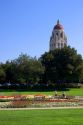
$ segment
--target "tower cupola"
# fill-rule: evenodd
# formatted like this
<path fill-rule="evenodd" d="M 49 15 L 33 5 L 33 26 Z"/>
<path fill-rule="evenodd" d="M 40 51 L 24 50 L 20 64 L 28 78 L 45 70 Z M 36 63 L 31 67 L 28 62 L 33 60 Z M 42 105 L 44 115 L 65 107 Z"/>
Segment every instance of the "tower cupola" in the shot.
<path fill-rule="evenodd" d="M 55 50 L 56 48 L 60 48 L 60 49 L 64 47 L 65 46 L 67 46 L 67 38 L 65 34 L 63 26 L 60 24 L 59 20 L 58 20 L 56 25 L 54 26 L 51 37 L 50 38 L 50 50 Z"/>

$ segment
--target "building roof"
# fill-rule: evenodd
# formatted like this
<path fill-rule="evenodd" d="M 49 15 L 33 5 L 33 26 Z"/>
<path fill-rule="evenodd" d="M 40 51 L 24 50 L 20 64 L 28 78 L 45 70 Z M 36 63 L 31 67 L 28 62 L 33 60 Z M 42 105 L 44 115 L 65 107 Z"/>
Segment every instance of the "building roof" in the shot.
<path fill-rule="evenodd" d="M 59 22 L 59 21 L 58 19 L 56 26 L 55 24 L 54 29 L 65 29 L 63 27 Z"/>

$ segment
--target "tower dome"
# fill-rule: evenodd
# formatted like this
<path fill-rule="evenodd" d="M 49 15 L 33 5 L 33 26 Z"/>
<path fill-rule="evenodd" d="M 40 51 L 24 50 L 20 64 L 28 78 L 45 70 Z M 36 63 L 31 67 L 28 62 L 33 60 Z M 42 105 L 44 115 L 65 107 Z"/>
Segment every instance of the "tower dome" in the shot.
<path fill-rule="evenodd" d="M 58 20 L 56 25 L 54 26 L 51 37 L 50 38 L 50 50 L 55 50 L 56 48 L 60 48 L 60 49 L 64 47 L 65 46 L 67 46 L 67 38 L 65 34 L 63 26 L 59 23 L 59 20 Z"/>
<path fill-rule="evenodd" d="M 54 29 L 58 29 L 58 30 L 62 29 L 63 31 L 63 27 L 59 22 L 59 21 L 58 19 L 56 26 L 55 24 Z"/>

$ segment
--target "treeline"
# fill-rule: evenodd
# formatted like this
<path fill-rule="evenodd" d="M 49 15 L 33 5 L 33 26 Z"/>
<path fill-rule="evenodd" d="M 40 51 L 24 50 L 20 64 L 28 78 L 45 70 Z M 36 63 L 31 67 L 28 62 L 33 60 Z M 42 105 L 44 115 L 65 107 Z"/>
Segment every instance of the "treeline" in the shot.
<path fill-rule="evenodd" d="M 50 86 L 48 85 L 53 86 L 51 85 L 62 86 L 62 85 L 69 86 L 70 84 L 71 83 L 76 83 L 74 84 L 81 82 L 79 83 L 83 82 L 83 60 L 81 55 L 77 54 L 77 52 L 75 49 L 68 46 L 62 49 L 56 49 L 56 50 L 44 53 L 39 59 L 31 57 L 26 54 L 21 54 L 18 58 L 11 61 L 7 61 L 4 65 L 4 63 L 0 63 L 0 84 L 8 83 L 12 83 L 18 84 L 16 83 L 23 84 L 32 85 L 36 85 L 43 86 L 41 85 Z"/>
<path fill-rule="evenodd" d="M 31 57 L 26 55 L 27 54 L 22 54 L 16 59 L 11 61 L 7 61 L 5 64 L 1 63 L 0 66 L 0 82 L 2 83 L 6 82 L 15 83 L 36 83 L 40 81 L 41 79 L 41 77 L 44 72 L 44 68 L 41 63 L 38 59 L 34 58 Z"/>

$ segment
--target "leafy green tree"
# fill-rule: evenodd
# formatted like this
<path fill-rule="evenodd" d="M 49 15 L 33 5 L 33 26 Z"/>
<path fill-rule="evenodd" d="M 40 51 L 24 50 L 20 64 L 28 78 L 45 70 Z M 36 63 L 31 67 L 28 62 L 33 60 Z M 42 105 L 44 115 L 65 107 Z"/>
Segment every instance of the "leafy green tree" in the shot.
<path fill-rule="evenodd" d="M 41 63 L 38 59 L 34 58 L 31 57 L 26 55 L 27 54 L 21 54 L 18 58 L 9 62 L 10 61 L 5 62 L 7 63 L 3 65 L 5 66 L 3 66 L 6 74 L 6 82 L 22 83 L 34 83 L 39 82 L 44 71 L 44 69 Z"/>
<path fill-rule="evenodd" d="M 17 66 L 14 62 L 10 61 L 12 62 L 7 61 L 3 66 L 6 76 L 6 78 L 5 82 L 16 82 L 17 78 L 18 74 L 17 76 Z"/>
<path fill-rule="evenodd" d="M 65 47 L 61 49 L 57 49 L 53 51 L 48 52 L 42 55 L 41 57 L 41 61 L 43 65 L 44 67 L 45 65 L 45 69 L 44 80 L 46 79 L 46 81 L 50 81 L 55 83 L 58 82 L 78 82 L 82 80 L 83 78 L 83 61 L 81 55 L 77 54 L 77 51 L 75 49 L 68 46 L 69 47 Z"/>
<path fill-rule="evenodd" d="M 0 83 L 3 83 L 5 81 L 6 75 L 4 70 L 0 65 Z"/>

